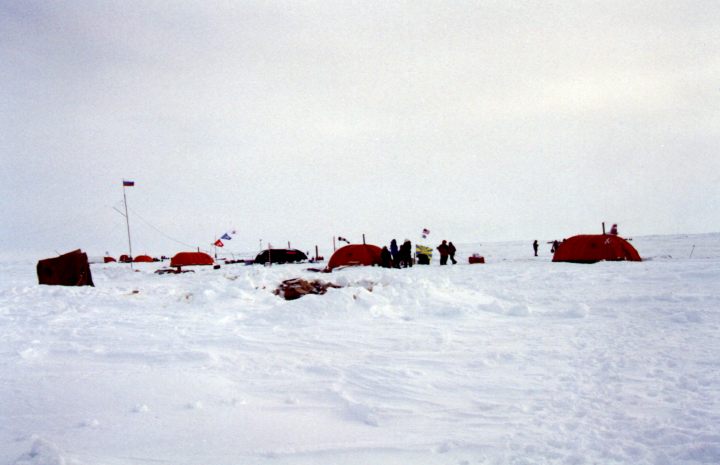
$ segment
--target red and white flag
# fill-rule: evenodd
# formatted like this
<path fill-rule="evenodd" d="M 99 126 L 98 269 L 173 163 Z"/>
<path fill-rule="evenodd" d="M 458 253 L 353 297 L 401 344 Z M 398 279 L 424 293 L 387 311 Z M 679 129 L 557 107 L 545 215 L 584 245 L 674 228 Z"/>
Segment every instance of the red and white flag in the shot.
<path fill-rule="evenodd" d="M 222 247 L 224 246 L 223 242 L 219 239 L 214 242 L 214 246 L 218 247 Z"/>

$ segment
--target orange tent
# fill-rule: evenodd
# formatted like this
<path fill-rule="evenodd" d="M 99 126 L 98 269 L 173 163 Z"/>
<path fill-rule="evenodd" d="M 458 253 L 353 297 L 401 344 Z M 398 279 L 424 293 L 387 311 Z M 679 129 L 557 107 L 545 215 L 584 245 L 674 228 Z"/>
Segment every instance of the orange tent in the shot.
<path fill-rule="evenodd" d="M 135 257 L 133 261 L 136 262 L 152 262 L 154 261 L 153 258 L 147 255 L 139 255 Z"/>
<path fill-rule="evenodd" d="M 380 257 L 381 253 L 381 248 L 375 245 L 363 244 L 350 244 L 336 250 L 330 259 L 326 269 L 331 270 L 338 267 L 349 266 L 369 266 L 380 265 L 381 261 Z"/>
<path fill-rule="evenodd" d="M 181 252 L 173 256 L 170 263 L 170 267 L 174 267 L 196 265 L 213 265 L 214 263 L 213 258 L 209 255 L 205 253 L 201 252 Z"/>
<path fill-rule="evenodd" d="M 594 263 L 600 261 L 641 261 L 642 259 L 636 249 L 626 240 L 616 235 L 603 234 L 601 235 L 577 235 L 563 241 L 558 247 L 553 256 L 553 262 Z"/>

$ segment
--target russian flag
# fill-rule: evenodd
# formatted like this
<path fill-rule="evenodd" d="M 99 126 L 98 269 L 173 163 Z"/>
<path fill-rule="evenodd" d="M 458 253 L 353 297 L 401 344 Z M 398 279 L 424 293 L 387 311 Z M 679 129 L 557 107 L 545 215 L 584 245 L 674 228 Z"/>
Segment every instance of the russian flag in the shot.
<path fill-rule="evenodd" d="M 135 185 L 134 181 L 123 180 L 123 187 L 131 187 Z"/>

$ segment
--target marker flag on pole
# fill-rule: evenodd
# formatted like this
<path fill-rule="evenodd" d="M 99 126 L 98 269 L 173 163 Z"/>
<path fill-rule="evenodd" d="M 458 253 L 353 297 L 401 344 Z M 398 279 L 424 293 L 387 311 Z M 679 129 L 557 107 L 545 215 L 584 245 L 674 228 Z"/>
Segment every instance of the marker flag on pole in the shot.
<path fill-rule="evenodd" d="M 123 187 L 131 187 L 135 185 L 134 181 L 123 180 Z"/>
<path fill-rule="evenodd" d="M 226 240 L 230 240 L 232 239 L 231 236 L 226 233 L 225 234 L 224 233 L 222 237 L 221 235 L 221 239 Z"/>
<path fill-rule="evenodd" d="M 214 242 L 214 246 L 218 247 L 222 247 L 224 246 L 223 242 L 219 239 Z"/>

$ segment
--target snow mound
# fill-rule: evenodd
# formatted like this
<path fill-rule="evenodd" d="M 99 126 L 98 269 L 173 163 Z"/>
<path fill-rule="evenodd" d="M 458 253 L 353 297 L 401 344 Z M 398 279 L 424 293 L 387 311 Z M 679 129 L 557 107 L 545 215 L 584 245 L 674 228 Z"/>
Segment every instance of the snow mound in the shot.
<path fill-rule="evenodd" d="M 632 243 L 649 262 L 582 265 L 550 262 L 550 255 L 532 256 L 531 242 L 461 246 L 460 251 L 479 252 L 488 259 L 485 265 L 469 265 L 460 253 L 458 266 L 416 266 L 409 269 L 346 268 L 321 277 L 344 287 L 287 301 L 272 292 L 285 280 L 318 278 L 303 265 L 207 268 L 188 274 L 156 275 L 157 264 L 138 265 L 136 273 L 119 264 L 93 264 L 94 289 L 36 286 L 34 262 L 0 263 L 0 464 L 30 465 L 171 463 L 181 465 L 360 463 L 471 464 L 532 463 L 701 464 L 720 463 L 720 337 L 720 235 L 635 238 Z"/>
<path fill-rule="evenodd" d="M 68 462 L 55 444 L 42 438 L 36 437 L 31 447 L 30 451 L 24 454 L 15 461 L 13 465 L 64 465 L 77 464 L 77 462 Z"/>

